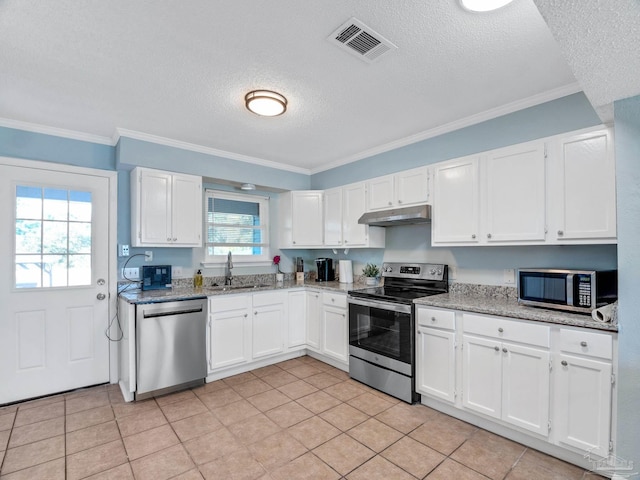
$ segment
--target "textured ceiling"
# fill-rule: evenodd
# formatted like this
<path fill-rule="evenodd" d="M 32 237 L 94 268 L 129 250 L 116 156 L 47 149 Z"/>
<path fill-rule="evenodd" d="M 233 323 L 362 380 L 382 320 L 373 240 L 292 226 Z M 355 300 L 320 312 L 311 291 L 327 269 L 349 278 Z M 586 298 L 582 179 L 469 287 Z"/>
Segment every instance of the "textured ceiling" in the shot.
<path fill-rule="evenodd" d="M 419 139 L 441 129 L 578 91 L 580 87 L 533 1 L 519 0 L 491 14 L 474 14 L 461 9 L 457 0 L 405 0 L 398 2 L 363 0 L 277 0 L 265 1 L 191 0 L 185 3 L 172 0 L 1 0 L 0 5 L 0 119 L 46 126 L 112 138 L 117 129 L 135 131 L 228 152 L 233 157 L 263 160 L 314 172 Z M 327 42 L 326 37 L 353 16 L 399 47 L 371 65 Z M 249 113 L 243 106 L 244 93 L 257 88 L 274 89 L 289 98 L 289 109 L 282 117 L 262 118 Z"/>
<path fill-rule="evenodd" d="M 611 104 L 615 101 L 640 94 L 640 0 L 534 0 L 558 43 L 589 101 L 596 109 L 605 123 L 612 120 L 613 111 Z"/>

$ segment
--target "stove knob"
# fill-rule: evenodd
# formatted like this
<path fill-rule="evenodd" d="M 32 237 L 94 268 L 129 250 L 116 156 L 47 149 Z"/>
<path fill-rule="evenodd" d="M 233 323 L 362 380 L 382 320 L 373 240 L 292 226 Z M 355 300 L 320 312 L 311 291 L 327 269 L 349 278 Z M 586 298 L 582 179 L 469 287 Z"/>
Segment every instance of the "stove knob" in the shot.
<path fill-rule="evenodd" d="M 432 269 L 428 272 L 432 275 L 435 275 L 436 271 L 435 269 Z"/>
<path fill-rule="evenodd" d="M 385 269 L 385 272 L 389 273 L 393 271 L 391 270 L 393 270 L 391 266 L 387 266 Z"/>
<path fill-rule="evenodd" d="M 442 269 L 438 269 L 437 272 L 438 275 L 442 275 L 443 272 Z"/>

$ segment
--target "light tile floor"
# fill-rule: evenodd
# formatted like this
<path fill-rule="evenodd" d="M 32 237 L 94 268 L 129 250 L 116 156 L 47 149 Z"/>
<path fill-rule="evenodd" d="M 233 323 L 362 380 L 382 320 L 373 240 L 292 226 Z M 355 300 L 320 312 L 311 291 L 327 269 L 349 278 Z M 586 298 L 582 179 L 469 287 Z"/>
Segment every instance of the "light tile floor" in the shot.
<path fill-rule="evenodd" d="M 411 406 L 349 379 L 347 374 L 312 358 L 305 356 L 211 383 L 198 388 L 135 403 L 124 403 L 118 387 L 114 385 L 96 387 L 0 408 L 0 476 L 1 480 L 152 479 L 288 480 L 295 479 L 331 480 L 335 479 L 362 480 L 390 479 L 469 480 L 596 479 L 596 475 L 420 405 Z"/>

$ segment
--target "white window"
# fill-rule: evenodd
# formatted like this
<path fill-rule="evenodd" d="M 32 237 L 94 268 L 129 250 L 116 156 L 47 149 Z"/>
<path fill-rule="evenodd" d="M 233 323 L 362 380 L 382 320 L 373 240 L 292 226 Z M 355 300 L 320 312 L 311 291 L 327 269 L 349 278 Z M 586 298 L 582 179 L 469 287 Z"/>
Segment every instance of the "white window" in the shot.
<path fill-rule="evenodd" d="M 205 256 L 204 263 L 224 263 L 227 259 L 228 251 L 232 252 L 234 263 L 252 263 L 271 262 L 269 248 L 268 213 L 269 199 L 265 197 L 212 190 L 206 190 L 205 195 L 205 209 L 206 213 L 205 228 Z"/>

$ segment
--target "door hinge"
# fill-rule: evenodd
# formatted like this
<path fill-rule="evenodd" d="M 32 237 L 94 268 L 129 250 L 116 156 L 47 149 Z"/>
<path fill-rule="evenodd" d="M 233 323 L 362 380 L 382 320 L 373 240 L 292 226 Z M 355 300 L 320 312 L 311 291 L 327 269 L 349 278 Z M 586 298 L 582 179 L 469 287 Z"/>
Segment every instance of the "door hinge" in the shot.
<path fill-rule="evenodd" d="M 549 371 L 552 371 L 553 367 L 553 361 L 551 358 L 549 361 Z"/>
<path fill-rule="evenodd" d="M 613 441 L 610 441 L 609 444 L 609 452 L 613 452 L 614 446 L 614 445 Z"/>
<path fill-rule="evenodd" d="M 138 233 L 138 237 L 141 241 L 141 231 L 139 231 Z"/>
<path fill-rule="evenodd" d="M 552 431 L 551 430 L 551 421 L 549 420 L 547 425 L 548 427 L 548 432 Z"/>
<path fill-rule="evenodd" d="M 547 149 L 547 145 L 545 143 L 544 150 L 544 158 L 547 159 L 548 155 Z"/>
<path fill-rule="evenodd" d="M 616 376 L 615 374 L 611 374 L 611 384 L 614 385 L 615 385 L 616 381 Z"/>

